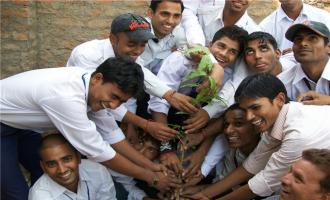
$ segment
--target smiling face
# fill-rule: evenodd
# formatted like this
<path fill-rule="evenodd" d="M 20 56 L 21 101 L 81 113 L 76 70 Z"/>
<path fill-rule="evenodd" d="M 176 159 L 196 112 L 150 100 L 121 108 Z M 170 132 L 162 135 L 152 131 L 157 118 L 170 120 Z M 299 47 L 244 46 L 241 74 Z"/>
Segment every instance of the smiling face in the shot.
<path fill-rule="evenodd" d="M 80 163 L 80 157 L 79 153 L 70 148 L 68 144 L 62 143 L 64 144 L 57 145 L 53 147 L 45 148 L 40 152 L 41 158 L 40 164 L 43 170 L 52 180 L 66 188 L 72 191 L 77 189 L 79 178 L 79 169 L 78 167 Z"/>
<path fill-rule="evenodd" d="M 252 40 L 248 42 L 247 41 L 247 46 L 245 50 L 244 57 L 244 59 L 249 69 L 255 73 L 269 73 L 275 75 L 275 71 L 279 71 L 280 66 L 279 59 L 281 54 L 279 50 L 278 49 L 274 49 L 272 45 L 267 40 L 259 39 L 255 39 L 257 40 Z"/>
<path fill-rule="evenodd" d="M 247 121 L 245 111 L 241 109 L 233 109 L 235 110 L 230 110 L 226 112 L 224 119 L 224 133 L 228 141 L 230 148 L 238 148 L 246 146 L 248 146 L 253 143 L 254 144 L 256 144 L 254 140 L 258 140 L 256 136 L 256 132 L 252 124 Z"/>
<path fill-rule="evenodd" d="M 237 58 L 239 54 L 240 47 L 238 41 L 235 41 L 231 39 L 226 36 L 224 36 L 209 45 L 210 52 L 212 53 L 220 65 L 225 68 L 226 67 L 230 66 L 233 62 L 234 63 Z"/>
<path fill-rule="evenodd" d="M 326 195 L 322 191 L 320 185 L 320 181 L 324 179 L 326 175 L 314 165 L 310 162 L 306 160 L 302 159 L 293 164 L 290 172 L 281 178 L 282 188 L 280 199 L 283 200 L 327 200 Z"/>
<path fill-rule="evenodd" d="M 144 51 L 147 41 L 134 41 L 130 39 L 129 38 L 126 33 L 122 32 L 116 34 L 110 33 L 110 39 L 114 52 L 116 56 L 120 57 L 134 61 L 138 58 L 137 57 L 141 55 Z"/>
<path fill-rule="evenodd" d="M 251 4 L 252 0 L 226 0 L 226 4 L 228 4 L 228 7 L 231 11 L 236 12 L 245 12 L 249 6 Z"/>
<path fill-rule="evenodd" d="M 114 109 L 121 105 L 123 103 L 127 101 L 131 96 L 131 95 L 125 93 L 120 89 L 116 83 L 103 83 L 103 77 L 101 73 L 98 73 L 91 77 L 88 95 L 88 104 L 93 112 L 96 112 L 102 109 L 107 108 Z"/>
<path fill-rule="evenodd" d="M 328 59 L 329 59 L 330 48 L 330 44 L 325 44 L 324 42 L 324 38 L 310 30 L 307 29 L 299 31 L 294 37 L 292 50 L 293 49 L 295 59 L 300 63 L 304 64 L 305 63 L 313 63 L 324 62 Z"/>
<path fill-rule="evenodd" d="M 272 101 L 268 98 L 264 97 L 259 97 L 255 98 L 249 97 L 242 97 L 239 99 L 239 103 L 240 107 L 244 109 L 246 112 L 247 120 L 254 125 L 255 129 L 259 132 L 263 132 L 268 130 L 271 129 L 277 118 L 281 109 L 284 104 L 285 100 L 285 96 L 283 93 L 279 93 Z"/>
<path fill-rule="evenodd" d="M 152 26 L 156 37 L 160 39 L 171 33 L 176 26 L 180 23 L 181 19 L 181 5 L 179 2 L 161 1 L 163 2 L 159 3 L 155 11 L 155 12 L 151 9 L 148 10 L 148 16 L 150 17 Z"/>

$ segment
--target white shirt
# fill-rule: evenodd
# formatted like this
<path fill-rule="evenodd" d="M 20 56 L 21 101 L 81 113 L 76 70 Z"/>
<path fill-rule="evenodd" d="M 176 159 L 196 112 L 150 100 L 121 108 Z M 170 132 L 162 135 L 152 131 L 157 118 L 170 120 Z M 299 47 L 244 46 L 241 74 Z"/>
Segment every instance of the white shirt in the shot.
<path fill-rule="evenodd" d="M 307 4 L 303 4 L 303 8 L 300 13 L 296 20 L 293 20 L 287 16 L 281 6 L 280 6 L 268 16 L 263 20 L 261 21 L 259 25 L 263 31 L 267 32 L 274 36 L 276 40 L 281 51 L 288 48 L 292 48 L 292 42 L 285 38 L 285 34 L 289 27 L 294 24 L 301 23 L 307 20 L 312 21 L 316 21 L 324 23 L 330 31 L 330 13 L 326 11 L 312 6 Z"/>
<path fill-rule="evenodd" d="M 183 0 L 184 6 L 185 8 L 182 14 L 182 19 L 181 24 L 184 29 L 186 33 L 187 40 L 190 45 L 195 44 L 200 44 L 204 46 L 205 44 L 205 38 L 203 30 L 199 22 L 199 18 L 201 19 L 202 17 L 207 18 L 213 12 L 217 9 L 224 6 L 225 0 Z M 198 11 L 200 10 L 209 11 L 211 12 L 206 12 L 202 15 L 197 17 Z"/>
<path fill-rule="evenodd" d="M 323 148 L 330 149 L 330 128 L 329 124 L 330 114 L 330 106 L 317 106 L 311 105 L 307 106 L 297 102 L 291 102 L 283 106 L 276 120 L 272 130 L 264 134 L 258 145 L 245 161 L 243 167 L 249 172 L 256 175 L 248 181 L 248 184 L 253 193 L 262 196 L 268 196 L 279 189 L 280 183 L 280 178 L 287 173 L 291 165 L 300 158 L 303 150 L 314 148 Z"/>
<path fill-rule="evenodd" d="M 109 173 L 105 167 L 97 163 L 88 160 L 82 159 L 79 168 L 79 180 L 77 194 L 60 185 L 51 179 L 47 174 L 43 174 L 37 181 L 30 190 L 29 195 L 29 200 L 68 200 L 72 199 L 77 200 L 116 200 L 116 193 L 113 181 Z"/>
<path fill-rule="evenodd" d="M 152 72 L 157 75 L 163 60 L 169 56 L 172 52 L 172 49 L 176 47 L 177 45 L 177 41 L 178 37 L 183 37 L 181 36 L 182 34 L 185 38 L 185 34 L 183 28 L 178 25 L 174 29 L 171 33 L 160 39 L 159 38 L 157 42 L 153 41 L 155 40 L 149 39 L 145 47 L 145 48 L 144 52 L 138 57 L 143 61 L 144 66 Z M 149 23 L 151 22 L 149 18 L 146 18 Z M 154 34 L 154 31 L 152 27 L 152 31 Z M 179 38 L 185 40 L 187 40 L 184 38 Z"/>
<path fill-rule="evenodd" d="M 297 97 L 302 93 L 309 91 L 309 85 L 311 88 L 311 90 L 315 91 L 322 94 L 329 95 L 330 95 L 330 59 L 329 59 L 319 79 L 316 83 L 308 78 L 308 76 L 306 75 L 302 69 L 300 64 L 297 65 L 289 70 L 285 71 L 285 72 L 280 74 L 278 77 L 284 84 L 287 90 L 288 97 L 293 101 L 296 101 Z M 305 83 L 304 79 L 307 79 L 309 84 Z"/>
<path fill-rule="evenodd" d="M 89 108 L 87 104 L 88 90 L 90 75 L 83 69 L 75 67 L 63 67 L 59 68 L 52 68 L 35 70 L 22 73 L 7 78 L 0 81 L 1 89 L 0 105 L 1 117 L 1 123 L 20 129 L 27 129 L 42 132 L 55 129 L 59 130 L 74 147 L 80 152 L 96 162 L 101 162 L 112 159 L 115 155 L 115 151 L 111 148 L 109 144 L 111 136 L 123 135 L 118 126 L 104 126 L 104 124 L 115 124 L 114 118 L 108 117 L 104 117 L 106 114 L 105 110 L 87 115 Z M 102 136 L 104 136 L 108 141 L 103 141 Z M 92 120 L 88 117 L 92 116 Z"/>
<path fill-rule="evenodd" d="M 146 193 L 142 190 L 140 189 L 136 186 L 136 182 L 134 179 L 134 178 L 121 174 L 108 168 L 109 171 L 111 175 L 112 175 L 116 182 L 121 183 L 125 189 L 128 193 L 128 195 L 127 200 L 143 200 L 144 197 L 147 197 Z"/>
<path fill-rule="evenodd" d="M 200 6 L 197 10 L 197 15 L 199 23 L 204 33 L 205 39 L 205 45 L 207 45 L 211 42 L 213 38 L 215 33 L 220 29 L 224 27 L 223 16 L 223 14 L 224 6 Z M 234 24 L 244 29 L 250 33 L 261 30 L 259 26 L 254 22 L 247 12 L 243 13 L 245 14 Z M 187 30 L 187 27 L 192 26 L 194 25 L 192 24 L 184 24 L 183 20 L 182 24 L 187 34 L 187 39 L 189 43 L 189 37 L 192 37 L 189 35 L 195 35 Z"/>
<path fill-rule="evenodd" d="M 95 71 L 95 69 L 107 59 L 111 57 L 115 57 L 113 49 L 109 39 L 104 39 L 102 40 L 94 40 L 83 43 L 74 48 L 67 63 L 67 66 L 79 66 L 91 71 Z M 146 88 L 146 92 L 155 96 L 162 97 L 170 88 L 165 84 L 160 81 L 151 71 L 147 69 L 141 63 L 143 61 L 138 59 L 136 62 L 141 65 L 144 75 L 144 83 Z M 112 111 L 117 121 L 118 119 L 120 122 L 125 115 L 127 110 L 122 106 Z M 134 102 L 129 104 L 134 106 Z M 130 110 L 134 111 L 134 107 Z"/>

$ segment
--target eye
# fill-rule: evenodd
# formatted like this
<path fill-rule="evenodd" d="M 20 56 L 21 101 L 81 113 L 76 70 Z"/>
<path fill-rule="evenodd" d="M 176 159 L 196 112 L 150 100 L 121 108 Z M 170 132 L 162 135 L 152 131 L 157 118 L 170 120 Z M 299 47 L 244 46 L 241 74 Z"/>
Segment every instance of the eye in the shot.
<path fill-rule="evenodd" d="M 268 46 L 263 46 L 260 48 L 261 52 L 267 52 L 269 50 Z"/>
<path fill-rule="evenodd" d="M 245 51 L 245 55 L 249 56 L 254 54 L 254 51 L 252 49 L 248 49 Z"/>
<path fill-rule="evenodd" d="M 226 47 L 226 45 L 222 43 L 218 43 L 217 46 L 217 47 L 221 49 L 225 49 Z"/>
<path fill-rule="evenodd" d="M 50 161 L 46 162 L 47 167 L 49 168 L 53 168 L 57 166 L 57 165 L 55 161 Z"/>
<path fill-rule="evenodd" d="M 293 41 L 293 43 L 300 43 L 303 39 L 304 38 L 300 36 L 296 36 Z"/>
<path fill-rule="evenodd" d="M 65 162 L 71 162 L 73 160 L 73 156 L 65 156 L 62 160 Z"/>
<path fill-rule="evenodd" d="M 230 52 L 230 54 L 235 56 L 236 55 L 238 54 L 238 51 L 234 49 L 231 49 Z"/>

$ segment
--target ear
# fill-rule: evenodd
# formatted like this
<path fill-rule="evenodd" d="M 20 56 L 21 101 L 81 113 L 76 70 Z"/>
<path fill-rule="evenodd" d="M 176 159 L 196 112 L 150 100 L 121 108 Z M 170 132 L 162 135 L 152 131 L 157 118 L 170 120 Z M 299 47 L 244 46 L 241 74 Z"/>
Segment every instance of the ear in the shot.
<path fill-rule="evenodd" d="M 112 46 L 114 46 L 117 42 L 118 40 L 116 35 L 112 33 L 110 33 L 109 36 L 110 41 Z"/>
<path fill-rule="evenodd" d="M 100 82 L 103 82 L 103 74 L 101 73 L 97 73 L 92 76 L 90 81 L 92 85 L 94 85 Z"/>
<path fill-rule="evenodd" d="M 286 97 L 284 93 L 283 92 L 279 92 L 281 93 L 278 93 L 274 100 L 274 104 L 275 102 L 281 109 L 282 107 L 285 103 Z"/>
<path fill-rule="evenodd" d="M 154 14 L 153 10 L 150 8 L 147 10 L 147 15 L 151 20 L 153 18 Z"/>
<path fill-rule="evenodd" d="M 330 55 L 330 41 L 326 46 L 329 57 Z"/>
<path fill-rule="evenodd" d="M 281 55 L 281 53 L 280 49 L 276 49 L 275 52 L 276 58 L 279 59 L 280 59 Z"/>

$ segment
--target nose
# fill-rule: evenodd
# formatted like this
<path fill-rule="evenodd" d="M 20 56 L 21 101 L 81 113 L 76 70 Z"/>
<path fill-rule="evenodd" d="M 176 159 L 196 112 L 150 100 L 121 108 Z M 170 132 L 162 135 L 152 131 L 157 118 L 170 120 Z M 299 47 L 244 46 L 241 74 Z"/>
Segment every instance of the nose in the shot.
<path fill-rule="evenodd" d="M 138 56 L 139 56 L 143 53 L 145 48 L 145 44 L 141 44 L 137 46 L 134 50 L 134 54 Z"/>
<path fill-rule="evenodd" d="M 256 59 L 261 58 L 261 52 L 257 50 L 255 52 L 255 57 L 258 58 Z"/>
<path fill-rule="evenodd" d="M 120 101 L 115 100 L 110 102 L 109 103 L 109 107 L 112 109 L 114 109 L 120 106 L 121 102 L 120 104 Z"/>
<path fill-rule="evenodd" d="M 225 128 L 225 132 L 229 134 L 233 132 L 233 130 L 234 130 L 232 125 L 230 124 Z"/>
<path fill-rule="evenodd" d="M 290 179 L 291 173 L 289 173 L 287 174 L 281 178 L 281 183 L 284 185 L 289 185 L 290 183 Z"/>
<path fill-rule="evenodd" d="M 249 121 L 253 120 L 255 116 L 253 112 L 248 110 L 247 112 L 246 110 L 246 117 L 248 121 Z"/>
<path fill-rule="evenodd" d="M 59 174 L 60 173 L 64 173 L 66 170 L 66 166 L 65 168 L 64 164 L 60 163 L 59 162 L 57 170 Z"/>

